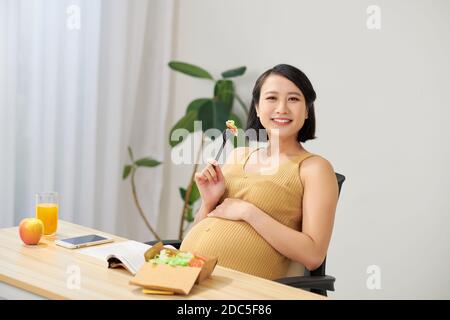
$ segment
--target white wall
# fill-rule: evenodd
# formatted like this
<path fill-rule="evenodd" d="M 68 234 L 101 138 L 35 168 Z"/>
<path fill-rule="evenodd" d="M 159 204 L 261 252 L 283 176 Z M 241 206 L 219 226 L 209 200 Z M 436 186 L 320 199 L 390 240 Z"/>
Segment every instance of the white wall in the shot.
<path fill-rule="evenodd" d="M 347 177 L 338 206 L 334 234 L 329 250 L 327 272 L 337 277 L 335 298 L 383 298 L 387 299 L 412 298 L 450 298 L 450 250 L 448 233 L 450 224 L 450 171 L 447 166 L 450 161 L 450 128 L 444 124 L 450 119 L 450 98 L 448 94 L 450 79 L 450 2 L 445 0 L 435 1 L 355 1 L 346 0 L 336 1 L 186 0 L 177 2 L 173 58 L 202 66 L 218 77 L 223 70 L 242 65 L 248 66 L 248 73 L 236 82 L 238 90 L 248 104 L 254 82 L 259 74 L 278 63 L 289 63 L 302 69 L 311 80 L 318 95 L 316 106 L 318 139 L 304 146 L 311 151 L 321 154 L 332 162 L 336 170 Z M 168 237 L 176 237 L 182 203 L 177 188 L 187 184 L 192 166 L 176 166 L 165 164 L 167 181 L 162 200 L 162 213 L 165 219 L 160 226 Z M 211 95 L 212 83 L 173 73 L 171 107 L 167 124 L 169 128 L 183 115 L 187 105 L 192 99 Z M 381 7 L 381 30 L 368 30 L 366 26 L 366 8 L 373 3 Z M 381 290 L 368 290 L 366 268 L 375 264 L 381 269 Z"/>

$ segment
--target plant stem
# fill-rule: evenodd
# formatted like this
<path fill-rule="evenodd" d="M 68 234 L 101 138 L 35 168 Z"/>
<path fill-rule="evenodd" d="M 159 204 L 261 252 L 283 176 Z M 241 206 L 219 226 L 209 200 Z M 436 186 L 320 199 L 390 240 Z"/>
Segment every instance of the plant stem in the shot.
<path fill-rule="evenodd" d="M 159 236 L 152 227 L 147 219 L 139 202 L 136 190 L 135 181 L 135 173 L 138 169 L 134 167 L 132 169 L 131 178 L 132 192 L 135 204 L 138 209 L 139 213 L 150 231 L 158 241 L 161 241 L 161 238 Z"/>
<path fill-rule="evenodd" d="M 189 201 L 193 185 L 194 179 L 195 174 L 197 170 L 200 156 L 202 152 L 204 139 L 204 133 L 202 132 L 201 138 L 201 142 L 200 147 L 197 154 L 195 163 L 193 171 L 191 175 L 190 182 L 188 187 L 186 191 L 181 217 L 179 232 L 179 240 L 182 240 L 184 227 L 184 223 L 187 212 L 189 208 Z"/>
<path fill-rule="evenodd" d="M 245 104 L 238 94 L 236 92 L 234 93 L 236 98 L 244 110 L 247 116 L 248 116 L 249 112 Z"/>

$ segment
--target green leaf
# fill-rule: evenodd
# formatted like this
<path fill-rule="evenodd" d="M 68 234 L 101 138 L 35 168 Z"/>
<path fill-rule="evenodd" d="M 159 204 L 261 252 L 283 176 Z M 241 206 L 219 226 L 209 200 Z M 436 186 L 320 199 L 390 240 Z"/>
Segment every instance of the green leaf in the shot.
<path fill-rule="evenodd" d="M 168 64 L 170 68 L 174 70 L 194 77 L 210 79 L 213 80 L 213 77 L 205 70 L 197 66 L 190 64 L 177 61 L 172 61 Z"/>
<path fill-rule="evenodd" d="M 246 69 L 246 67 L 244 66 L 240 67 L 237 68 L 233 69 L 232 69 L 222 72 L 222 74 L 221 74 L 223 78 L 229 78 L 233 77 L 240 76 L 245 73 Z"/>
<path fill-rule="evenodd" d="M 194 180 L 193 184 L 190 197 L 190 203 L 193 204 L 200 198 L 200 194 L 196 183 Z"/>
<path fill-rule="evenodd" d="M 194 132 L 194 121 L 199 120 L 198 117 L 198 112 L 196 111 L 191 111 L 181 118 L 174 126 L 171 130 L 169 134 L 169 143 L 171 147 L 173 147 L 177 145 L 183 141 L 185 139 L 177 140 L 179 141 L 172 140 L 172 134 L 175 130 L 180 129 L 185 129 L 190 133 Z"/>
<path fill-rule="evenodd" d="M 186 194 L 186 189 L 181 187 L 179 187 L 179 189 L 180 195 L 184 202 Z"/>
<path fill-rule="evenodd" d="M 189 206 L 187 211 L 185 219 L 189 222 L 193 222 L 194 220 L 193 211 L 191 206 Z"/>
<path fill-rule="evenodd" d="M 213 103 L 203 105 L 199 110 L 198 117 L 199 120 L 202 121 L 202 128 L 205 133 L 208 129 L 214 128 L 223 131 L 226 127 L 225 123 L 228 119 L 229 112 L 225 108 L 223 102 L 219 101 L 213 101 Z M 212 136 L 213 132 L 207 132 L 208 136 Z"/>
<path fill-rule="evenodd" d="M 214 97 L 218 100 L 223 102 L 225 108 L 228 113 L 231 111 L 233 105 L 234 97 L 234 85 L 232 81 L 230 80 L 218 80 L 216 83 L 214 90 Z"/>
<path fill-rule="evenodd" d="M 130 146 L 128 146 L 128 152 L 131 160 L 133 163 L 134 159 L 132 150 Z"/>
<path fill-rule="evenodd" d="M 197 186 L 195 182 L 193 182 L 192 191 L 191 189 L 190 199 L 188 200 L 188 204 L 191 205 L 195 203 L 200 197 L 200 194 Z M 187 189 L 180 187 L 179 189 L 180 195 L 184 202 L 187 190 Z"/>
<path fill-rule="evenodd" d="M 212 99 L 210 98 L 198 98 L 200 99 L 193 100 L 188 106 L 186 112 L 186 114 L 192 111 L 198 111 L 199 108 L 206 103 L 211 102 L 212 102 Z"/>
<path fill-rule="evenodd" d="M 123 172 L 123 176 L 122 177 L 124 181 L 129 175 L 132 169 L 132 165 L 125 165 L 124 168 Z"/>
<path fill-rule="evenodd" d="M 140 159 L 136 161 L 135 160 L 135 164 L 139 167 L 143 166 L 144 167 L 153 167 L 157 166 L 161 164 L 162 163 L 158 161 L 148 157 Z"/>

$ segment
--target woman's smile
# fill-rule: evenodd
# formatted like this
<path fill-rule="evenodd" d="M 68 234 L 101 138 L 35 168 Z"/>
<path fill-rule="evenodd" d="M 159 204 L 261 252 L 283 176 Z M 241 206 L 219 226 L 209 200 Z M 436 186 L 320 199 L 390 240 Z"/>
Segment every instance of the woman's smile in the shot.
<path fill-rule="evenodd" d="M 271 118 L 271 120 L 275 125 L 283 127 L 286 126 L 287 126 L 293 121 L 290 119 L 281 117 L 277 117 L 275 118 Z"/>

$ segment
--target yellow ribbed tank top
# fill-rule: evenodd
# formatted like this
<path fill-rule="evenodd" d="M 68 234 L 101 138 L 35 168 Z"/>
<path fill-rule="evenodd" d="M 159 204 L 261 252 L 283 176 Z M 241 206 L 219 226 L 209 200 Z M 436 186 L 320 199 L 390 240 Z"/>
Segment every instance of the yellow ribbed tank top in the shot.
<path fill-rule="evenodd" d="M 245 221 L 235 221 L 212 217 L 207 217 L 192 227 L 182 242 L 180 249 L 193 252 L 197 252 L 206 256 L 218 257 L 218 265 L 244 272 L 268 279 L 276 279 L 286 276 L 291 260 L 284 256 L 276 250 Z M 250 202 L 279 222 L 295 230 L 301 230 L 301 223 L 303 188 L 299 173 L 299 167 L 302 161 L 315 155 L 306 151 L 302 154 L 281 162 L 277 171 L 268 175 L 254 172 L 245 172 L 245 166 L 251 154 L 260 148 L 252 150 L 246 148 L 243 159 L 232 164 L 226 164 L 221 168 L 225 179 L 225 192 L 218 203 L 220 203 L 226 198 L 237 198 Z"/>

